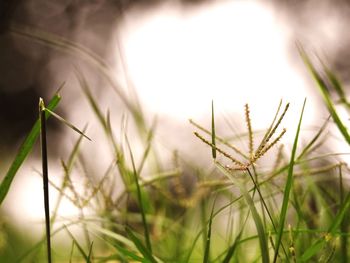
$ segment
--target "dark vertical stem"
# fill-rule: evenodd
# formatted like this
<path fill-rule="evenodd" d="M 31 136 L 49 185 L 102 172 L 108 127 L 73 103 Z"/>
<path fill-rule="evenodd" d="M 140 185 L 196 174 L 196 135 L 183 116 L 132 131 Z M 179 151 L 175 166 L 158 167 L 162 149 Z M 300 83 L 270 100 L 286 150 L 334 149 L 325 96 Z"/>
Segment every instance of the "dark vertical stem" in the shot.
<path fill-rule="evenodd" d="M 213 144 L 212 151 L 212 155 L 213 159 L 216 159 L 216 142 L 215 125 L 214 108 L 214 102 L 212 99 L 212 111 L 211 122 L 212 138 L 212 146 Z"/>
<path fill-rule="evenodd" d="M 48 262 L 48 263 L 52 263 L 51 256 L 51 252 L 50 225 L 50 221 L 49 198 L 49 194 L 48 171 L 47 149 L 46 132 L 46 126 L 45 109 L 44 102 L 40 97 L 39 104 L 39 113 L 41 128 L 41 145 L 42 167 L 43 180 L 44 198 L 45 221 L 46 229 L 47 250 Z"/>

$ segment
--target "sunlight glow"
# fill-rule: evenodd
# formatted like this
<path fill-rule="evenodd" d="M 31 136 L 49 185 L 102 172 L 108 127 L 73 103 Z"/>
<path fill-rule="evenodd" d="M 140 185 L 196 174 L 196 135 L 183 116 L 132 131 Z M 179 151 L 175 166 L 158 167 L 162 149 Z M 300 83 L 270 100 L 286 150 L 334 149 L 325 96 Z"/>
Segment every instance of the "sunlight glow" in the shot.
<path fill-rule="evenodd" d="M 183 121 L 189 118 L 198 118 L 210 112 L 210 103 L 213 98 L 219 108 L 226 112 L 241 112 L 246 101 L 258 109 L 259 117 L 274 115 L 279 99 L 293 103 L 297 103 L 297 109 L 301 104 L 303 99 L 308 96 L 304 81 L 293 68 L 288 58 L 288 48 L 290 41 L 287 28 L 267 6 L 257 1 L 226 1 L 201 8 L 192 13 L 184 14 L 183 10 L 166 5 L 151 13 L 146 14 L 132 13 L 126 18 L 124 30 L 122 34 L 123 44 L 129 74 L 135 85 L 138 95 L 146 109 L 156 114 L 173 118 Z M 257 118 L 256 127 L 266 127 L 266 118 Z M 308 114 L 312 116 L 313 107 L 309 107 Z"/>
<path fill-rule="evenodd" d="M 44 212 L 43 189 L 42 177 L 40 175 L 33 167 L 40 167 L 40 160 L 30 160 L 30 165 L 26 165 L 22 167 L 18 177 L 14 182 L 10 192 L 5 200 L 4 207 L 11 217 L 17 220 L 19 225 L 23 225 L 23 219 L 26 223 L 26 225 L 30 225 L 31 232 L 38 234 L 43 233 L 44 229 Z M 64 218 L 73 218 L 79 216 L 79 209 L 71 202 L 64 197 L 59 208 L 57 221 L 60 221 Z M 62 177 L 57 175 L 62 175 L 61 168 L 50 164 L 50 180 L 54 182 L 56 185 L 60 185 Z M 57 190 L 50 186 L 50 209 L 52 214 L 59 194 Z"/>

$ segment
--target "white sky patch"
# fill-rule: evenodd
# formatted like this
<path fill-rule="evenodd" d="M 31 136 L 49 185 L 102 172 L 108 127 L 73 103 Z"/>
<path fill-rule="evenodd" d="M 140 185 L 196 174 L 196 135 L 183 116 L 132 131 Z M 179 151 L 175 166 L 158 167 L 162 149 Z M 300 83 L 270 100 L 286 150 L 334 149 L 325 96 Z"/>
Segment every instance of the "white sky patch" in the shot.
<path fill-rule="evenodd" d="M 126 18 L 124 30 L 121 35 L 129 74 L 134 83 L 139 96 L 145 108 L 156 114 L 169 117 L 176 120 L 183 121 L 189 118 L 199 118 L 210 113 L 210 103 L 212 99 L 225 112 L 242 112 L 243 106 L 247 101 L 259 114 L 255 121 L 255 127 L 265 129 L 267 125 L 265 115 L 270 120 L 280 99 L 290 102 L 296 106 L 296 114 L 300 114 L 300 108 L 304 98 L 309 97 L 303 79 L 293 68 L 288 58 L 287 46 L 290 40 L 286 28 L 276 17 L 270 9 L 257 1 L 227 1 L 201 8 L 191 13 L 185 13 L 179 8 L 165 5 L 155 11 L 144 14 L 132 13 Z M 312 119 L 314 107 L 309 98 L 309 106 L 306 114 L 306 118 Z M 295 124 L 295 118 L 291 118 L 291 124 Z"/>

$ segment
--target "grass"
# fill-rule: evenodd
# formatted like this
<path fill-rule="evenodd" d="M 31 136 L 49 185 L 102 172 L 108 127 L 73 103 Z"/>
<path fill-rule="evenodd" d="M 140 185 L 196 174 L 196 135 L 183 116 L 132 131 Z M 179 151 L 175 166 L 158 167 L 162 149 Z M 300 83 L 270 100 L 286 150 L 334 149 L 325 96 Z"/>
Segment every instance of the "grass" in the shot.
<path fill-rule="evenodd" d="M 21 166 L 32 149 L 34 144 L 39 136 L 40 130 L 40 124 L 39 119 L 33 126 L 32 130 L 30 132 L 19 149 L 17 154 L 8 171 L 2 181 L 0 187 L 0 205 L 1 205 L 7 194 L 10 188 L 12 182 L 18 170 Z M 60 100 L 60 96 L 57 92 L 49 103 L 47 107 L 49 109 L 54 109 L 58 104 Z M 45 117 L 48 118 L 50 114 L 48 112 Z"/>
<path fill-rule="evenodd" d="M 300 48 L 301 56 L 314 79 L 331 117 L 317 129 L 309 140 L 303 139 L 302 117 L 308 106 L 302 105 L 299 121 L 295 125 L 294 143 L 292 147 L 281 147 L 286 130 L 282 128 L 284 118 L 288 118 L 289 103 L 284 106 L 282 100 L 264 134 L 255 133 L 248 103 L 244 107 L 246 130 L 243 137 L 248 153 L 234 145 L 239 135 L 234 134 L 229 138 L 220 136 L 217 130 L 214 101 L 211 106 L 212 112 L 209 128 L 192 120 L 194 134 L 193 139 L 198 145 L 198 149 L 207 150 L 212 159 L 212 166 L 204 169 L 200 164 L 190 163 L 175 151 L 172 164 L 163 164 L 158 156 L 155 139 L 156 121 L 148 125 L 139 104 L 122 97 L 132 117 L 131 124 L 124 118 L 119 126 L 111 122 L 110 112 L 97 102 L 83 74 L 76 69 L 76 76 L 112 151 L 113 161 L 95 177 L 90 177 L 88 170 L 95 165 L 84 161 L 85 152 L 81 140 L 88 138 L 84 129 L 80 130 L 54 112 L 60 98 L 57 93 L 46 107 L 42 104 L 41 113 L 42 124 L 36 123 L 15 158 L 0 186 L 0 206 L 11 189 L 11 184 L 26 157 L 32 150 L 46 119 L 51 116 L 80 134 L 66 160 L 59 160 L 63 173 L 61 185 L 57 185 L 50 180 L 48 167 L 42 171 L 45 189 L 55 189 L 60 195 L 50 214 L 47 191 L 45 195 L 46 204 L 46 227 L 51 227 L 44 238 L 30 242 L 20 241 L 22 234 L 12 229 L 10 223 L 0 218 L 0 262 L 226 262 L 347 262 L 349 258 L 349 225 L 350 193 L 346 180 L 350 173 L 347 165 L 333 157 L 338 153 L 329 152 L 319 153 L 329 127 L 335 126 L 339 131 L 345 144 L 349 143 L 346 121 L 341 120 L 336 107 L 349 108 L 346 92 L 333 72 L 323 65 L 324 74 L 317 71 L 305 51 Z M 14 27 L 13 33 L 50 45 L 67 52 L 78 50 L 78 54 L 91 61 L 102 74 L 111 81 L 108 68 L 96 55 L 76 45 L 36 31 Z M 69 200 L 81 212 L 77 218 L 61 218 L 58 211 L 63 199 Z M 127 132 L 129 124 L 135 127 L 143 148 L 137 157 L 133 149 L 134 139 Z M 73 178 L 75 173 L 79 173 L 79 181 L 84 187 L 83 191 L 79 190 Z M 61 246 L 57 235 L 64 235 L 66 246 Z M 44 149 L 42 160 L 49 159 Z M 47 148 L 55 147 L 48 141 Z M 12 246 L 16 246 L 16 253 L 13 252 Z M 117 89 L 118 96 L 123 92 Z"/>

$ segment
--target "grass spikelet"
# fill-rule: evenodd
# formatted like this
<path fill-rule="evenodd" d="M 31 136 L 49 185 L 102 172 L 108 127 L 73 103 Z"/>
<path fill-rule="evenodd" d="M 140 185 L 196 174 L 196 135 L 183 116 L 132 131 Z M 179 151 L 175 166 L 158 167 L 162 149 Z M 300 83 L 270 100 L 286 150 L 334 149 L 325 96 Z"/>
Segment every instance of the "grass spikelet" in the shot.
<path fill-rule="evenodd" d="M 285 115 L 289 107 L 289 102 L 286 106 L 283 112 L 276 123 L 274 124 L 278 114 L 281 104 L 280 103 L 276 114 L 272 123 L 270 127 L 265 134 L 257 150 L 254 153 L 254 148 L 253 135 L 251 123 L 249 105 L 245 103 L 245 117 L 248 130 L 249 150 L 248 157 L 239 150 L 234 147 L 234 151 L 238 153 L 246 159 L 248 160 L 246 164 L 238 160 L 228 153 L 220 148 L 216 146 L 215 138 L 219 138 L 215 134 L 215 129 L 213 125 L 213 107 L 212 110 L 212 132 L 210 132 L 191 120 L 190 121 L 195 127 L 203 131 L 208 134 L 210 134 L 212 138 L 212 143 L 207 140 L 197 132 L 193 134 L 203 142 L 208 145 L 212 148 L 212 155 L 214 160 L 216 156 L 216 151 L 232 161 L 236 165 L 235 167 L 231 167 L 227 165 L 226 168 L 231 171 L 239 170 L 243 171 L 253 164 L 275 145 L 277 144 L 286 132 L 286 129 L 283 129 L 281 133 L 277 137 L 277 138 L 270 143 L 269 142 L 279 126 Z M 221 142 L 226 146 L 231 149 L 230 144 L 229 144 L 219 139 L 217 140 Z"/>
<path fill-rule="evenodd" d="M 275 145 L 276 145 L 279 140 L 280 142 L 280 140 L 286 132 L 286 129 L 284 128 L 277 138 L 271 143 L 264 146 L 260 151 L 261 152 L 256 152 L 253 159 L 252 158 L 252 162 L 254 162 L 260 158 Z"/>
<path fill-rule="evenodd" d="M 247 166 L 238 160 L 234 158 L 230 155 L 221 149 L 214 145 L 203 137 L 196 132 L 194 132 L 194 135 L 200 139 L 201 141 L 210 146 L 215 148 L 216 150 L 227 158 L 229 159 L 235 164 L 244 169 Z"/>
<path fill-rule="evenodd" d="M 245 154 L 239 149 L 233 145 L 229 143 L 225 140 L 221 138 L 216 135 L 215 139 L 219 142 L 226 146 L 235 152 L 242 157 L 247 160 L 249 160 L 249 157 Z M 209 135 L 211 135 L 211 132 L 200 125 L 191 119 L 189 119 L 190 124 L 197 128 L 203 132 Z"/>
<path fill-rule="evenodd" d="M 283 112 L 277 122 L 272 128 L 272 129 L 267 132 L 264 138 L 256 151 L 257 152 L 258 152 L 263 148 L 265 147 L 268 142 L 269 142 L 271 138 L 275 133 L 280 124 L 284 117 L 289 107 L 289 102 L 285 107 L 285 108 Z"/>
<path fill-rule="evenodd" d="M 249 105 L 247 104 L 245 104 L 245 115 L 246 123 L 248 131 L 249 145 L 249 153 L 250 159 L 251 161 L 254 159 L 253 146 L 254 148 L 253 135 L 251 123 L 250 114 Z"/>
<path fill-rule="evenodd" d="M 289 103 L 287 103 L 284 110 L 279 118 L 277 122 L 273 127 L 271 130 L 268 130 L 263 139 L 261 143 L 255 153 L 255 156 L 260 154 L 258 153 L 261 152 L 264 147 L 265 149 L 265 147 L 270 140 L 273 135 L 274 135 L 276 131 L 283 119 L 289 107 Z"/>

